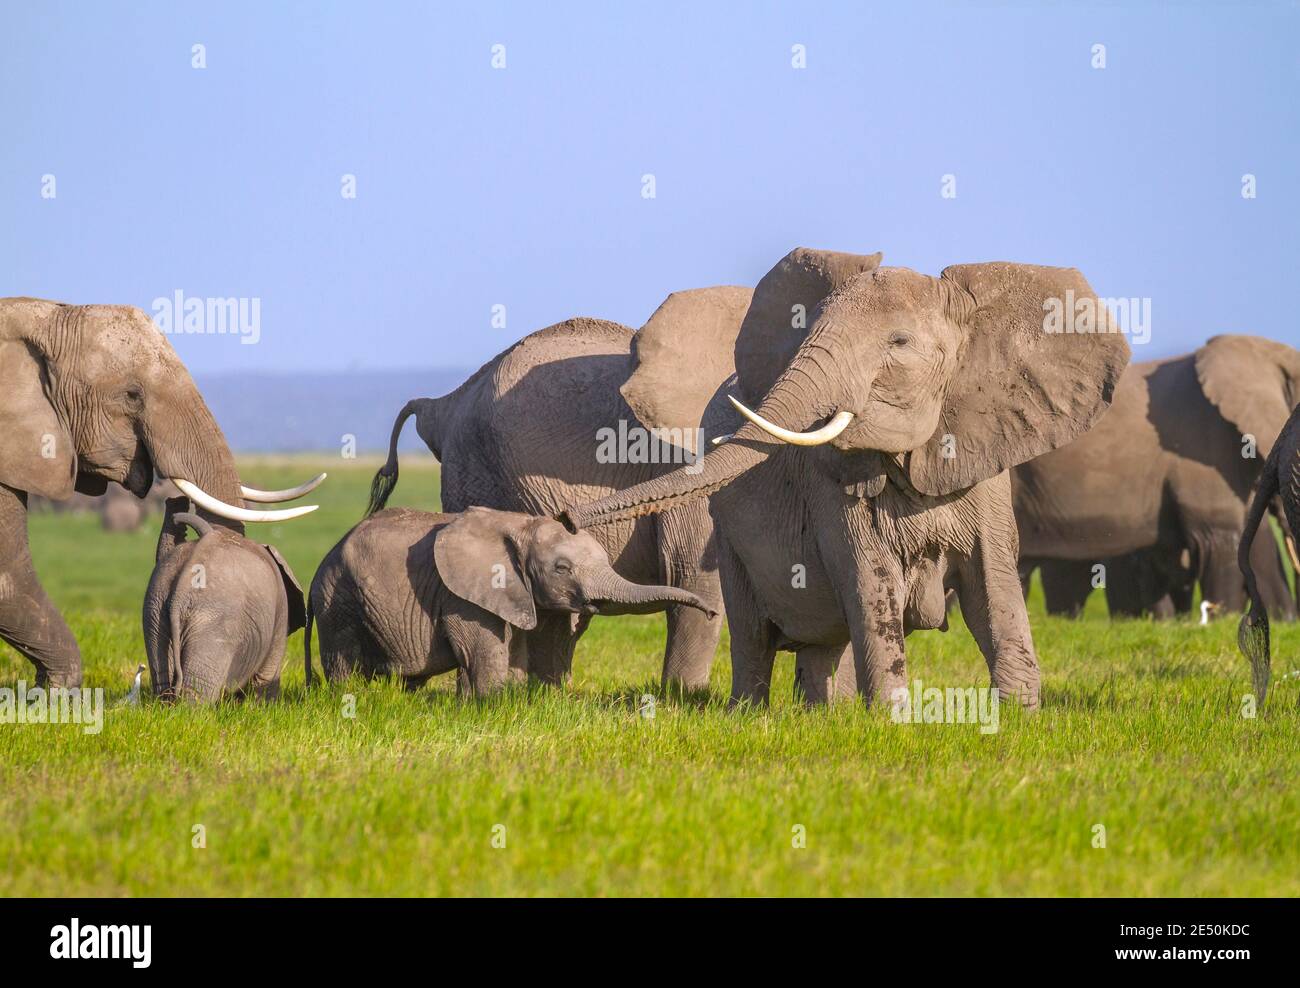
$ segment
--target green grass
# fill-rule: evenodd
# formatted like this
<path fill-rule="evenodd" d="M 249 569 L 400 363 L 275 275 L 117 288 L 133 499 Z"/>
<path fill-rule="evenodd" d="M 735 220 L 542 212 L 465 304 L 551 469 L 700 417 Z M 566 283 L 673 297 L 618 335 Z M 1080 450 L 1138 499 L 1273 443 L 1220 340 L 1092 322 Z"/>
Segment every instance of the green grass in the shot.
<path fill-rule="evenodd" d="M 1098 598 L 1080 623 L 1047 618 L 1035 592 L 1030 611 L 1044 674 L 1043 711 L 1034 717 L 1003 707 L 1000 732 L 986 736 L 970 725 L 899 725 L 854 705 L 809 712 L 791 703 L 791 656 L 781 655 L 770 711 L 726 711 L 729 666 L 723 641 L 708 698 L 659 698 L 653 720 L 636 710 L 643 693 L 657 694 L 663 623 L 659 616 L 597 620 L 582 642 L 568 691 L 517 689 L 483 704 L 457 702 L 449 679 L 416 694 L 361 681 L 303 691 L 300 633 L 290 641 L 281 703 L 168 708 L 152 703 L 106 711 L 104 732 L 86 736 L 77 725 L 0 725 L 0 895 L 679 895 L 1300 895 L 1300 679 L 1277 680 L 1295 667 L 1300 628 L 1275 626 L 1275 684 L 1267 709 L 1252 720 L 1240 714 L 1250 676 L 1235 647 L 1235 618 L 1213 624 L 1108 622 Z M 30 524 L 38 570 L 83 644 L 87 685 L 105 687 L 110 706 L 125 693 L 143 650 L 138 609 L 152 563 L 156 517 L 137 535 L 103 535 L 94 518 L 38 516 Z M 370 469 L 333 463 L 315 515 L 263 534 L 281 548 L 306 586 L 320 557 L 363 512 Z M 986 684 L 983 660 L 958 619 L 950 633 L 917 633 L 908 642 L 910 675 L 939 686 Z M 436 506 L 436 472 L 408 456 L 394 503 Z M 245 463 L 245 481 L 264 488 L 294 484 L 312 463 Z M 31 666 L 0 645 L 0 686 L 31 679 Z M 806 847 L 791 846 L 794 826 L 806 828 Z M 194 826 L 204 827 L 207 847 L 192 847 Z M 1106 848 L 1092 847 L 1096 825 L 1105 826 Z"/>

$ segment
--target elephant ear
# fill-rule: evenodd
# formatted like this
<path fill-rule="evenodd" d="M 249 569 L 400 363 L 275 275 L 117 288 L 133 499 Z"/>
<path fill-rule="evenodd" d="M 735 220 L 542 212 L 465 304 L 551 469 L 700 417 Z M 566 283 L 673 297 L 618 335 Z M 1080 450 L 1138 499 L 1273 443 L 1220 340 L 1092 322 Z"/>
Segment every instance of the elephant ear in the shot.
<path fill-rule="evenodd" d="M 434 555 L 439 577 L 446 588 L 455 595 L 494 614 L 511 625 L 526 630 L 532 630 L 537 624 L 536 608 L 523 557 L 524 524 L 529 520 L 527 516 L 473 506 L 436 533 Z"/>
<path fill-rule="evenodd" d="M 1262 457 L 1267 455 L 1300 396 L 1300 352 L 1290 346 L 1264 338 L 1241 335 L 1221 335 L 1212 338 L 1195 353 L 1195 365 L 1198 381 L 1206 397 L 1241 434 L 1254 436 L 1257 450 Z"/>
<path fill-rule="evenodd" d="M 860 255 L 797 247 L 788 254 L 759 281 L 736 341 L 734 361 L 744 401 L 756 408 L 790 362 L 819 314 L 823 300 L 835 289 L 862 273 L 877 270 L 882 254 Z"/>
<path fill-rule="evenodd" d="M 630 359 L 631 373 L 619 390 L 641 424 L 649 429 L 682 430 L 683 445 L 694 453 L 696 430 L 701 425 L 706 407 L 720 384 L 735 373 L 733 353 L 737 335 L 753 294 L 751 289 L 735 286 L 721 286 L 672 293 L 633 337 Z"/>
<path fill-rule="evenodd" d="M 1130 357 L 1129 344 L 1080 272 L 1071 269 L 996 262 L 950 266 L 941 273 L 940 289 L 949 316 L 965 333 L 946 392 L 938 427 L 927 444 L 907 455 L 909 480 L 922 493 L 940 495 L 956 492 L 1069 442 L 1090 429 L 1109 406 L 1117 382 Z"/>
<path fill-rule="evenodd" d="M 31 345 L 20 339 L 0 340 L 0 388 L 5 392 L 0 404 L 0 484 L 55 500 L 65 500 L 74 492 L 77 470 L 76 452 L 71 436 L 48 397 L 49 381 L 44 359 Z"/>
<path fill-rule="evenodd" d="M 305 607 L 303 591 L 288 563 L 274 546 L 267 544 L 263 545 L 279 570 L 286 594 L 288 605 L 288 634 L 292 634 L 296 631 L 305 627 Z"/>

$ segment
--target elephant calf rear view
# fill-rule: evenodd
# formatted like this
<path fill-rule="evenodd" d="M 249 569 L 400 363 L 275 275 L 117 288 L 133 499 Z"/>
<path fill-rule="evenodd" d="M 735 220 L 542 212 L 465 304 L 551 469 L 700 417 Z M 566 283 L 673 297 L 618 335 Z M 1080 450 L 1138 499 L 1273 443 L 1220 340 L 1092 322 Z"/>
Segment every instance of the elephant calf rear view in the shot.
<path fill-rule="evenodd" d="M 144 634 L 154 694 L 169 699 L 217 700 L 227 692 L 251 691 L 256 697 L 276 698 L 287 636 L 304 626 L 305 612 L 302 591 L 286 561 L 273 546 L 260 544 L 187 512 L 188 498 L 168 498 L 157 550 L 157 561 L 144 601 Z M 196 542 L 186 540 L 187 525 L 201 536 Z"/>
<path fill-rule="evenodd" d="M 537 627 L 539 612 L 566 613 L 578 624 L 597 614 L 645 613 L 681 604 L 711 613 L 697 596 L 674 587 L 637 585 L 618 576 L 598 542 L 587 533 L 570 534 L 556 520 L 478 507 L 459 514 L 438 514 L 403 508 L 386 509 L 361 521 L 325 556 L 310 589 L 304 646 L 307 681 L 311 683 L 311 625 L 318 618 L 322 667 L 331 681 L 358 671 L 365 675 L 399 675 L 409 687 L 418 687 L 434 675 L 458 669 L 461 695 L 483 696 L 527 675 L 527 656 L 522 633 Z"/>

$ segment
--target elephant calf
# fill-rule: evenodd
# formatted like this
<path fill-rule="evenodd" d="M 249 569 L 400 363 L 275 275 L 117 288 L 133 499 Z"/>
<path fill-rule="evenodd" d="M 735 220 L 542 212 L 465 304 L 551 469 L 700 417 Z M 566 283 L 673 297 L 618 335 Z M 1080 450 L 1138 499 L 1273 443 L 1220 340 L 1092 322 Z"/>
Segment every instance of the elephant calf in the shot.
<path fill-rule="evenodd" d="M 189 503 L 186 497 L 167 498 L 155 566 L 144 601 L 144 633 L 153 691 L 165 699 L 189 698 L 207 701 L 219 699 L 224 693 L 250 691 L 258 697 L 276 699 L 287 636 L 305 624 L 303 593 L 286 561 L 273 546 L 260 544 L 185 511 Z M 187 525 L 201 536 L 196 542 L 186 540 Z"/>
<path fill-rule="evenodd" d="M 331 681 L 360 670 L 365 676 L 398 675 L 413 689 L 439 673 L 459 670 L 458 687 L 462 695 L 485 695 L 528 674 L 523 632 L 537 627 L 539 612 L 568 613 L 582 624 L 594 614 L 645 613 L 683 604 L 713 614 L 696 595 L 673 587 L 636 585 L 617 575 L 597 541 L 587 533 L 571 534 L 555 520 L 474 506 L 461 514 L 438 514 L 403 508 L 386 509 L 361 521 L 326 556 L 313 580 L 308 599 L 304 653 L 308 684 L 312 681 L 311 628 L 314 619 L 320 622 L 321 665 Z"/>

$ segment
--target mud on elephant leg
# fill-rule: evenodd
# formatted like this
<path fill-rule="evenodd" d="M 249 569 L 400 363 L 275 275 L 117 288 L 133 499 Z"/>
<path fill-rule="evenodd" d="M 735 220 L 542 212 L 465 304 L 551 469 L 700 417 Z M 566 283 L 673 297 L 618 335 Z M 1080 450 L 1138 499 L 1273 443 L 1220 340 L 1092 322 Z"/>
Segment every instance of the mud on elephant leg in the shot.
<path fill-rule="evenodd" d="M 857 690 L 852 646 L 847 644 L 805 646 L 797 651 L 795 667 L 795 697 L 810 706 L 856 700 Z"/>
<path fill-rule="evenodd" d="M 887 705 L 895 690 L 908 688 L 904 639 L 905 583 L 899 562 L 892 558 L 881 558 L 861 567 L 857 575 L 857 607 L 848 601 L 849 620 L 854 669 L 858 690 L 868 705 Z"/>

